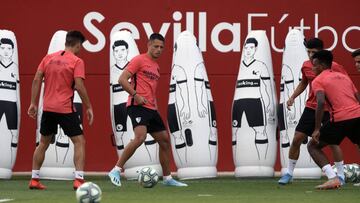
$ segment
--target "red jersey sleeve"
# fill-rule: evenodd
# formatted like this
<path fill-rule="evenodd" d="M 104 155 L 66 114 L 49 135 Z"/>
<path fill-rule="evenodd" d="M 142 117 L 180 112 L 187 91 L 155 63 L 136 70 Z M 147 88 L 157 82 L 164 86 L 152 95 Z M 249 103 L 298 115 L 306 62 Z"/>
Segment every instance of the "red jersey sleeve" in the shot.
<path fill-rule="evenodd" d="M 301 80 L 302 78 L 302 81 L 307 81 L 306 75 L 304 71 L 304 68 L 301 69 L 302 76 Z"/>
<path fill-rule="evenodd" d="M 320 78 L 315 78 L 317 79 L 313 80 L 312 85 L 312 90 L 315 96 L 318 91 L 322 91 L 324 92 L 325 90 L 320 80 L 318 79 Z"/>
<path fill-rule="evenodd" d="M 134 74 L 138 72 L 138 71 L 141 67 L 141 61 L 139 57 L 134 57 L 129 63 L 126 68 L 126 70 L 130 72 L 132 74 Z"/>
<path fill-rule="evenodd" d="M 44 57 L 40 63 L 37 70 L 43 72 L 44 74 L 45 70 L 45 65 L 47 62 L 48 55 Z"/>
<path fill-rule="evenodd" d="M 75 64 L 74 71 L 74 78 L 80 78 L 85 79 L 85 66 L 83 60 L 79 59 Z"/>

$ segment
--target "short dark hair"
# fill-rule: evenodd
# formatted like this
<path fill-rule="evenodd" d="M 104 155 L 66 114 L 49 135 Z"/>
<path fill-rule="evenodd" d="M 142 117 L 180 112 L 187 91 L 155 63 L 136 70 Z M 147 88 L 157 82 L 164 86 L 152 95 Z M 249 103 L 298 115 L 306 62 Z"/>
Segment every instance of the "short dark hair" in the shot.
<path fill-rule="evenodd" d="M 115 48 L 116 47 L 121 46 L 125 46 L 127 50 L 128 48 L 128 43 L 126 41 L 122 40 L 119 40 L 115 41 L 112 47 L 113 51 Z"/>
<path fill-rule="evenodd" d="M 12 40 L 7 38 L 1 38 L 0 41 L 0 45 L 3 44 L 8 44 L 12 46 L 12 48 L 14 48 L 14 44 Z"/>
<path fill-rule="evenodd" d="M 327 50 L 322 50 L 317 52 L 312 56 L 312 60 L 316 59 L 320 62 L 319 63 L 324 65 L 325 67 L 330 68 L 331 68 L 332 64 L 333 58 L 332 52 Z"/>
<path fill-rule="evenodd" d="M 360 49 L 356 49 L 358 50 L 353 51 L 351 55 L 352 55 L 353 59 L 354 58 L 360 55 Z"/>
<path fill-rule="evenodd" d="M 255 44 L 255 47 L 259 46 L 258 45 L 258 41 L 254 38 L 249 38 L 245 41 L 245 45 L 248 44 L 252 43 Z"/>
<path fill-rule="evenodd" d="M 150 35 L 149 40 L 150 41 L 157 40 L 155 39 L 165 42 L 165 38 L 160 34 L 158 33 L 154 33 Z"/>
<path fill-rule="evenodd" d="M 324 48 L 324 44 L 322 40 L 318 38 L 311 38 L 307 40 L 303 43 L 305 43 L 305 47 L 309 49 L 316 49 L 323 50 Z"/>
<path fill-rule="evenodd" d="M 85 38 L 83 34 L 79 31 L 75 30 L 71 30 L 70 32 L 69 30 L 66 36 L 65 46 L 73 47 L 74 46 L 78 43 L 82 44 L 85 40 Z"/>

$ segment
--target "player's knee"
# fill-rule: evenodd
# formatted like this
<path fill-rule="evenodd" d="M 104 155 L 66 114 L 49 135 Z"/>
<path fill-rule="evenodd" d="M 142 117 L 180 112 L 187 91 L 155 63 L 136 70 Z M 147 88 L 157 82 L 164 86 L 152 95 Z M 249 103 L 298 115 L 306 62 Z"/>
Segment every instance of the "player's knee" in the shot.
<path fill-rule="evenodd" d="M 71 140 L 75 146 L 85 146 L 86 141 L 85 140 L 84 136 L 82 135 L 77 135 L 79 136 L 75 136 L 70 138 Z"/>
<path fill-rule="evenodd" d="M 313 154 L 312 153 L 315 149 L 316 146 L 314 142 L 310 141 L 307 145 L 307 147 L 309 154 Z"/>
<path fill-rule="evenodd" d="M 303 142 L 306 138 L 304 135 L 295 133 L 291 146 L 292 145 L 295 147 L 300 147 Z"/>
<path fill-rule="evenodd" d="M 166 150 L 170 149 L 171 144 L 169 139 L 164 139 L 160 141 L 159 142 L 160 147 L 164 150 Z"/>
<path fill-rule="evenodd" d="M 40 140 L 38 147 L 40 150 L 45 150 L 46 151 L 50 144 L 51 143 L 43 140 Z"/>
<path fill-rule="evenodd" d="M 139 146 L 143 143 L 145 142 L 146 138 L 146 134 L 144 135 L 136 135 L 134 139 L 133 140 L 134 143 Z"/>
<path fill-rule="evenodd" d="M 307 145 L 308 152 L 311 154 L 313 152 L 317 150 L 321 150 L 324 146 L 325 145 L 315 142 L 313 139 L 309 141 Z"/>

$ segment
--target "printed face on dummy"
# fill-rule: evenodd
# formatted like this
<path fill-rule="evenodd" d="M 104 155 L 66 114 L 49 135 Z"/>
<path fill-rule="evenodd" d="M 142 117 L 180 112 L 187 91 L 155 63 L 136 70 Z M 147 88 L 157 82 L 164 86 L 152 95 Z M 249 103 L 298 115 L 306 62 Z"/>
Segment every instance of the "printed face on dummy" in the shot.
<path fill-rule="evenodd" d="M 256 47 L 254 43 L 249 43 L 244 46 L 245 55 L 243 55 L 247 58 L 254 58 L 254 56 L 256 51 Z"/>
<path fill-rule="evenodd" d="M 1 44 L 0 47 L 0 59 L 6 59 L 10 60 L 11 59 L 13 54 L 13 50 L 12 45 L 8 44 Z"/>
<path fill-rule="evenodd" d="M 114 48 L 113 53 L 116 60 L 117 61 L 122 61 L 127 59 L 128 51 L 124 45 L 120 45 L 122 46 L 118 46 Z"/>

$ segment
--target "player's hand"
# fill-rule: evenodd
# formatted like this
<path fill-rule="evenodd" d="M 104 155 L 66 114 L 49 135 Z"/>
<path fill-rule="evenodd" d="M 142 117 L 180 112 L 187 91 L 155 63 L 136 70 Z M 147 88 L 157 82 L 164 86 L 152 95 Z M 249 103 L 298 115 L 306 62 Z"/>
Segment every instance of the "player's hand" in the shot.
<path fill-rule="evenodd" d="M 316 143 L 319 143 L 320 131 L 315 129 L 313 133 L 312 132 L 312 137 Z"/>
<path fill-rule="evenodd" d="M 28 109 L 28 114 L 31 118 L 36 119 L 38 109 L 37 106 L 38 105 L 32 104 L 31 103 Z"/>
<path fill-rule="evenodd" d="M 290 97 L 287 102 L 287 109 L 290 110 L 292 110 L 290 108 L 294 103 L 294 99 L 291 97 Z"/>
<path fill-rule="evenodd" d="M 134 96 L 134 98 L 138 105 L 143 105 L 148 103 L 148 101 L 143 97 L 137 94 Z"/>
<path fill-rule="evenodd" d="M 94 118 L 93 109 L 92 108 L 88 108 L 86 111 L 86 115 L 90 126 L 92 125 Z"/>

